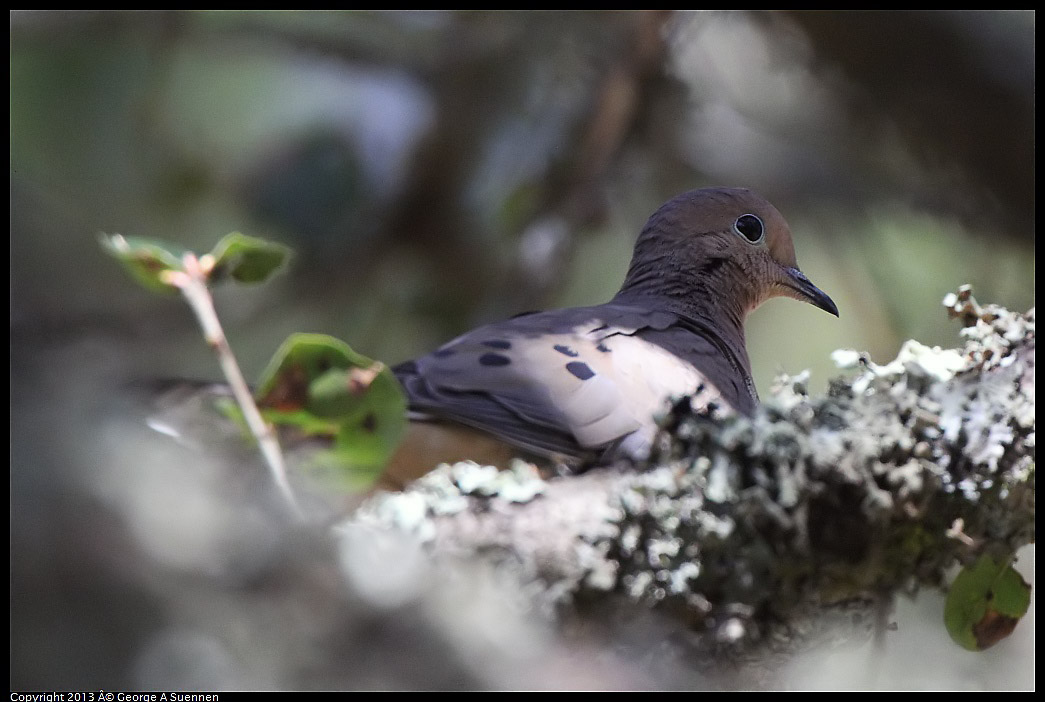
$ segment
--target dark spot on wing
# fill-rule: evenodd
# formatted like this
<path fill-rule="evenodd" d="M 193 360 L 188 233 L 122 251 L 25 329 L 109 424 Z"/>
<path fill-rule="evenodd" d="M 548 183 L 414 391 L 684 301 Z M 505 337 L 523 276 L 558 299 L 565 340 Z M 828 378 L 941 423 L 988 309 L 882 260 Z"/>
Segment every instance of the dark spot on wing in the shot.
<path fill-rule="evenodd" d="M 580 354 L 568 346 L 559 344 L 552 347 L 557 351 L 567 356 L 572 357 L 576 357 Z"/>
<path fill-rule="evenodd" d="M 607 353 L 612 351 L 612 350 L 603 343 L 600 343 L 595 347 L 601 352 Z"/>
<path fill-rule="evenodd" d="M 486 366 L 502 366 L 509 365 L 511 361 L 508 357 L 501 354 L 493 353 L 486 353 L 479 357 L 479 364 Z"/>
<path fill-rule="evenodd" d="M 566 364 L 565 366 L 568 371 L 580 380 L 586 380 L 596 375 L 586 363 L 578 361 L 574 361 Z"/>
<path fill-rule="evenodd" d="M 451 348 L 443 348 L 433 351 L 431 355 L 438 358 L 442 358 L 447 357 L 455 353 L 455 349 Z"/>
<path fill-rule="evenodd" d="M 372 413 L 368 413 L 364 418 L 360 426 L 365 432 L 371 433 L 375 431 L 377 427 L 377 421 L 375 415 Z"/>
<path fill-rule="evenodd" d="M 511 348 L 511 342 L 501 339 L 492 339 L 481 342 L 484 346 L 500 349 L 507 349 Z"/>

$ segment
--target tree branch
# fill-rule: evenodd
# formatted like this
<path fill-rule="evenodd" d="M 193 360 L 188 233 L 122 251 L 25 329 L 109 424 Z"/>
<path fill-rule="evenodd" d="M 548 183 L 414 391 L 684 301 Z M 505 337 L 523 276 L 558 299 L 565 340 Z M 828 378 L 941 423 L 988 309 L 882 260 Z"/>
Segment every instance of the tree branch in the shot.
<path fill-rule="evenodd" d="M 754 644 L 780 644 L 786 649 L 811 635 L 831 608 L 847 613 L 890 601 L 894 595 L 944 583 L 949 568 L 985 553 L 1007 557 L 1034 537 L 1034 310 L 1019 315 L 996 306 L 979 307 L 965 288 L 944 300 L 950 314 L 963 320 L 965 344 L 958 350 L 931 349 L 909 341 L 894 362 L 879 367 L 857 352 L 836 352 L 836 362 L 857 372 L 832 380 L 827 397 L 810 398 L 805 389 L 806 375 L 779 378 L 775 394 L 751 417 L 696 414 L 684 398 L 669 411 L 652 455 L 644 465 L 619 464 L 579 475 L 543 480 L 533 467 L 520 461 L 506 473 L 466 463 L 441 467 L 400 494 L 382 494 L 370 500 L 348 524 L 388 526 L 417 535 L 435 559 L 479 557 L 516 569 L 534 586 L 535 602 L 565 618 L 596 612 L 656 611 L 686 634 L 687 645 L 700 652 L 751 652 Z"/>

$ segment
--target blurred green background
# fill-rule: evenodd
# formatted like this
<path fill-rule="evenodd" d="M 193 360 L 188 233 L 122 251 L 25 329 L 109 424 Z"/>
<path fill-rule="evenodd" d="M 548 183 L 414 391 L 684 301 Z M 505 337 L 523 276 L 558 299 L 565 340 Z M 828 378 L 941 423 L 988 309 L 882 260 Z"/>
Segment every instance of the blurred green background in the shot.
<path fill-rule="evenodd" d="M 635 237 L 650 212 L 675 193 L 706 185 L 747 186 L 767 196 L 790 221 L 802 270 L 838 303 L 840 320 L 789 300 L 771 300 L 748 320 L 748 347 L 763 396 L 776 372 L 812 369 L 814 392 L 834 373 L 827 354 L 840 346 L 867 350 L 878 363 L 891 360 L 905 338 L 952 347 L 959 339 L 939 304 L 944 294 L 970 282 L 978 299 L 1022 310 L 1034 305 L 1034 12 L 16 12 L 11 13 L 12 686 L 154 684 L 129 651 L 153 629 L 165 600 L 135 578 L 112 590 L 112 540 L 128 548 L 142 574 L 155 556 L 127 504 L 113 498 L 109 474 L 120 435 L 108 423 L 122 383 L 140 377 L 218 377 L 185 305 L 140 291 L 98 247 L 98 232 L 158 238 L 205 251 L 230 230 L 283 241 L 297 251 L 288 273 L 261 288 L 219 291 L 217 305 L 248 377 L 255 378 L 282 339 L 294 331 L 333 333 L 366 354 L 392 363 L 412 357 L 475 325 L 530 309 L 598 303 L 610 298 L 623 278 Z M 85 568 L 96 590 L 41 588 Z M 295 669 L 267 685 L 309 687 L 317 681 Z M 148 602 L 149 617 L 125 613 L 125 597 Z M 378 677 L 365 686 L 426 686 Z M 111 478 L 121 485 L 136 480 L 134 471 Z M 354 686 L 335 676 L 326 685 Z"/>

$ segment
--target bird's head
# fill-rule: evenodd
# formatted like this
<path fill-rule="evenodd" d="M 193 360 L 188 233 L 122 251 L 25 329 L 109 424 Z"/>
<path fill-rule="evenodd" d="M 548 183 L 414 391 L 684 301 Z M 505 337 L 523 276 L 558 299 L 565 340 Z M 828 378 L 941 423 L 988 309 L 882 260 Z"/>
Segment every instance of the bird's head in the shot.
<path fill-rule="evenodd" d="M 622 295 L 651 295 L 676 301 L 683 307 L 710 314 L 725 313 L 742 323 L 745 316 L 770 297 L 784 296 L 807 302 L 837 316 L 839 311 L 831 298 L 812 283 L 798 268 L 790 229 L 780 212 L 761 196 L 747 189 L 707 188 L 684 193 L 667 202 L 650 217 L 638 239 L 629 271 L 621 291 Z"/>

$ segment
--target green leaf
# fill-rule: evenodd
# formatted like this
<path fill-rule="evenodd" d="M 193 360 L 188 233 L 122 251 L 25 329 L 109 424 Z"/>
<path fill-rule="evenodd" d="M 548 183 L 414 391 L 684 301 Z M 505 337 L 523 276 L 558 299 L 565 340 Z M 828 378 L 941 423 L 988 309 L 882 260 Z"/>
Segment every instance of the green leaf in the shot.
<path fill-rule="evenodd" d="M 210 253 L 215 262 L 211 275 L 213 280 L 218 281 L 228 276 L 242 283 L 259 283 L 267 279 L 281 267 L 290 255 L 290 249 L 284 245 L 245 235 L 238 232 L 234 232 L 221 239 Z"/>
<path fill-rule="evenodd" d="M 945 605 L 944 615 L 946 627 L 952 639 L 968 650 L 979 651 L 990 647 L 1010 635 L 1029 607 L 1031 588 L 1007 561 L 1000 563 L 985 555 L 970 566 L 964 567 L 951 586 Z"/>
<path fill-rule="evenodd" d="M 288 411 L 304 409 L 309 401 L 310 385 L 328 371 L 370 367 L 374 361 L 357 353 L 342 341 L 328 335 L 299 333 L 291 335 L 281 345 L 263 372 L 256 393 L 260 406 Z"/>
<path fill-rule="evenodd" d="M 262 416 L 271 423 L 293 427 L 306 436 L 321 436 L 332 437 L 336 436 L 339 430 L 339 423 L 319 417 L 312 413 L 305 410 L 287 412 L 282 410 L 261 409 Z"/>
<path fill-rule="evenodd" d="M 177 288 L 162 278 L 165 271 L 181 271 L 183 267 L 182 260 L 185 250 L 168 243 L 134 237 L 127 237 L 117 234 L 109 236 L 102 233 L 100 240 L 103 249 L 120 261 L 135 279 L 146 288 L 156 292 L 168 294 L 177 292 Z"/>
<path fill-rule="evenodd" d="M 280 424 L 293 426 L 308 434 L 325 434 L 332 438 L 332 449 L 319 458 L 319 468 L 329 475 L 336 475 L 353 487 L 368 484 L 378 476 L 397 446 L 406 425 L 406 400 L 398 381 L 386 366 L 355 352 L 344 342 L 329 336 L 313 334 L 294 334 L 284 342 L 264 372 L 256 395 L 267 419 Z"/>

